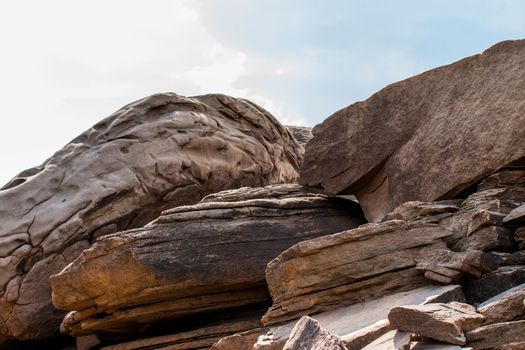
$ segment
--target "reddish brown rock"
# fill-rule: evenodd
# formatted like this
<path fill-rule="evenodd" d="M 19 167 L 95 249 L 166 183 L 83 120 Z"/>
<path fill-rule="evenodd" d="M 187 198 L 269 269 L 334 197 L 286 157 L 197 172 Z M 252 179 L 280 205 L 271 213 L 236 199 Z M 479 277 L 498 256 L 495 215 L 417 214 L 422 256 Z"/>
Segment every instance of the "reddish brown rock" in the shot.
<path fill-rule="evenodd" d="M 306 349 L 311 350 L 348 350 L 341 338 L 322 328 L 317 321 L 307 316 L 303 316 L 296 324 L 290 336 L 283 349 L 284 350 L 302 350 Z"/>
<path fill-rule="evenodd" d="M 466 333 L 466 337 L 469 345 L 475 350 L 490 349 L 524 349 L 519 347 L 519 346 L 524 343 L 525 325 L 525 321 L 520 321 L 499 323 L 483 326 Z"/>
<path fill-rule="evenodd" d="M 484 315 L 486 319 L 485 324 L 499 323 L 503 322 L 512 321 L 523 315 L 525 311 L 523 303 L 525 299 L 525 284 L 521 284 L 495 296 L 479 305 L 477 308 L 480 313 Z"/>
<path fill-rule="evenodd" d="M 298 185 L 275 185 L 262 188 L 243 188 L 210 195 L 196 205 L 179 207 L 166 211 L 156 220 L 143 228 L 101 237 L 90 249 L 84 251 L 81 256 L 61 272 L 51 278 L 53 289 L 53 303 L 59 309 L 73 311 L 65 317 L 62 326 L 64 332 L 75 335 L 99 333 L 135 333 L 147 325 L 249 305 L 268 301 L 264 271 L 267 263 L 288 247 L 303 240 L 337 232 L 361 224 L 364 219 L 358 205 L 351 201 L 336 198 L 330 199 L 323 195 L 306 191 Z"/>
<path fill-rule="evenodd" d="M 329 194 L 356 194 L 369 220 L 378 221 L 394 208 L 407 201 L 431 201 L 453 197 L 502 167 L 515 162 L 525 157 L 525 118 L 525 40 L 499 42 L 482 53 L 430 71 L 388 86 L 364 101 L 353 104 L 335 113 L 313 129 L 314 138 L 308 143 L 300 181 L 304 185 L 321 187 Z"/>
<path fill-rule="evenodd" d="M 452 344 L 463 345 L 467 343 L 463 332 L 478 328 L 485 319 L 483 315 L 479 314 L 473 306 L 467 304 L 455 302 L 445 304 L 439 303 L 414 306 L 397 307 L 392 309 L 389 314 L 388 318 L 393 328 Z"/>

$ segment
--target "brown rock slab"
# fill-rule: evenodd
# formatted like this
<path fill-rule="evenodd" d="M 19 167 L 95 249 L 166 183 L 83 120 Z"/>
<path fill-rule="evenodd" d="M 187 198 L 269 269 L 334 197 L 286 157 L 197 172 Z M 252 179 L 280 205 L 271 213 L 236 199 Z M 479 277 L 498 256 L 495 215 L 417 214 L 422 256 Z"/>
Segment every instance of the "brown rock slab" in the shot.
<path fill-rule="evenodd" d="M 487 349 L 509 349 L 516 348 L 520 343 L 523 344 L 525 331 L 525 320 L 520 321 L 508 322 L 494 324 L 483 326 L 471 331 L 465 333 L 469 346 L 476 350 Z"/>
<path fill-rule="evenodd" d="M 431 201 L 453 197 L 504 166 L 516 162 L 525 156 L 525 120 L 523 116 L 525 109 L 525 40 L 499 42 L 482 53 L 424 73 L 388 86 L 364 101 L 353 104 L 335 113 L 313 129 L 314 138 L 308 143 L 300 181 L 304 185 L 321 187 L 329 194 L 356 194 L 369 220 L 378 221 L 394 208 L 407 201 Z"/>
<path fill-rule="evenodd" d="M 369 300 L 332 310 L 311 315 L 320 325 L 331 333 L 340 336 L 349 350 L 359 350 L 366 345 L 391 329 L 387 319 L 388 313 L 392 308 L 397 306 L 419 304 L 434 302 L 465 301 L 461 290 L 461 286 L 451 286 L 427 286 L 403 292 L 395 293 L 373 300 Z M 269 328 L 264 335 L 260 336 L 254 348 L 258 350 L 282 350 L 296 322 L 292 321 Z"/>
<path fill-rule="evenodd" d="M 476 312 L 476 309 L 472 305 L 457 302 L 445 303 L 436 303 L 414 306 L 395 307 L 389 313 L 388 318 L 393 328 L 452 344 L 461 345 L 466 344 L 465 331 L 471 330 L 481 325 L 484 320 L 484 316 Z"/>
<path fill-rule="evenodd" d="M 407 222 L 402 220 L 392 220 L 386 222 L 363 225 L 355 229 L 302 242 L 286 250 L 268 264 L 266 271 L 266 278 L 273 301 L 272 306 L 262 320 L 265 325 L 274 324 L 299 317 L 306 314 L 312 314 L 402 291 L 416 288 L 427 283 L 421 274 L 415 268 L 417 255 L 422 248 L 438 243 L 451 232 L 434 224 L 423 224 Z"/>
<path fill-rule="evenodd" d="M 485 324 L 501 323 L 502 322 L 512 321 L 524 314 L 525 311 L 523 303 L 525 299 L 525 284 L 522 284 L 495 296 L 477 306 L 478 311 L 486 317 Z"/>
<path fill-rule="evenodd" d="M 504 251 L 511 251 L 516 248 L 516 244 L 514 240 L 512 232 L 510 229 L 500 226 L 486 226 L 477 230 L 459 241 L 450 248 L 460 251 L 478 250 L 485 251 L 497 250 Z"/>
<path fill-rule="evenodd" d="M 97 333 L 134 333 L 146 325 L 259 303 L 268 301 L 264 270 L 268 262 L 290 246 L 306 239 L 314 238 L 357 226 L 364 221 L 360 207 L 352 201 L 327 197 L 304 189 L 298 185 L 275 185 L 262 188 L 243 188 L 210 195 L 196 205 L 179 207 L 166 211 L 156 220 L 142 228 L 101 237 L 95 244 L 61 272 L 51 278 L 53 289 L 53 303 L 59 309 L 71 311 L 62 322 L 62 331 L 76 336 Z"/>
<path fill-rule="evenodd" d="M 207 194 L 230 188 L 245 186 L 263 186 L 275 183 L 294 182 L 304 149 L 273 116 L 251 102 L 222 95 L 211 95 L 188 97 L 168 93 L 154 95 L 127 105 L 80 135 L 40 166 L 22 172 L 0 190 L 0 249 L 0 291 L 5 291 L 0 300 L 0 338 L 36 339 L 57 334 L 63 313 L 55 311 L 51 303 L 51 288 L 47 277 L 58 272 L 69 263 L 98 236 L 141 226 L 157 217 L 161 211 L 179 205 L 196 203 Z"/>
<path fill-rule="evenodd" d="M 496 259 L 481 251 L 475 250 L 464 252 L 454 252 L 446 248 L 440 248 L 428 247 L 421 250 L 416 260 L 417 262 L 416 269 L 425 272 L 425 277 L 435 282 L 446 284 L 451 284 L 459 281 L 463 275 L 475 278 L 480 278 L 484 273 L 497 269 L 497 264 Z"/>
<path fill-rule="evenodd" d="M 158 349 L 186 350 L 195 349 L 208 348 L 224 336 L 233 333 L 246 330 L 257 327 L 259 323 L 258 319 L 249 320 L 225 322 L 221 324 L 213 326 L 205 327 L 194 330 L 168 335 L 154 337 L 132 341 L 110 346 L 103 347 L 101 350 L 135 350 Z M 230 348 L 230 350 L 240 350 L 235 348 Z"/>
<path fill-rule="evenodd" d="M 322 328 L 317 321 L 307 316 L 303 316 L 296 324 L 290 335 L 290 336 L 283 349 L 284 350 L 302 350 L 306 349 L 311 350 L 347 350 L 341 338 Z"/>

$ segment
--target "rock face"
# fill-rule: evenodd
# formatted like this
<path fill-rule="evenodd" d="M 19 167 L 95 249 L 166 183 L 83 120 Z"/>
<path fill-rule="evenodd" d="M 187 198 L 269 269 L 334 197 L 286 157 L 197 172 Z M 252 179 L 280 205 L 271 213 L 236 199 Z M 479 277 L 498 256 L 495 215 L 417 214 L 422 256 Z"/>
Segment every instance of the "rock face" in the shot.
<path fill-rule="evenodd" d="M 467 304 L 455 302 L 445 304 L 439 303 L 416 306 L 397 307 L 392 309 L 389 314 L 388 318 L 393 328 L 407 332 L 413 333 L 437 340 L 453 344 L 462 345 L 466 344 L 465 332 L 479 327 L 485 319 L 483 315 L 479 314 L 473 306 Z"/>
<path fill-rule="evenodd" d="M 285 345 L 283 350 L 302 350 L 306 349 L 313 350 L 348 350 L 341 338 L 329 332 L 321 327 L 317 321 L 307 316 L 304 316 L 298 321 L 293 330 L 288 341 Z"/>
<path fill-rule="evenodd" d="M 472 346 L 474 350 L 483 349 L 522 349 L 525 344 L 525 320 L 520 321 L 499 323 L 481 327 L 466 333 L 466 336 L 470 346 Z"/>
<path fill-rule="evenodd" d="M 0 302 L 0 340 L 7 337 L 30 339 L 50 336 L 56 333 L 63 314 L 54 310 L 51 304 L 51 290 L 48 277 L 58 272 L 90 245 L 92 239 L 113 232 L 141 226 L 157 217 L 162 210 L 178 205 L 197 203 L 204 195 L 221 190 L 246 186 L 262 186 L 275 183 L 293 182 L 297 177 L 303 149 L 286 129 L 270 114 L 251 102 L 222 95 L 209 95 L 189 98 L 170 93 L 151 96 L 128 105 L 94 126 L 71 142 L 40 166 L 23 172 L 0 190 L 0 203 L 10 203 L 0 208 L 0 290 L 4 292 Z"/>
<path fill-rule="evenodd" d="M 101 237 L 94 245 L 60 273 L 52 277 L 53 303 L 60 310 L 76 310 L 66 315 L 61 330 L 74 335 L 115 332 L 134 333 L 149 324 L 264 302 L 268 301 L 264 272 L 266 264 L 283 250 L 300 241 L 340 231 L 364 223 L 363 214 L 356 203 L 342 199 L 329 199 L 323 195 L 306 191 L 298 185 L 276 185 L 263 188 L 243 188 L 211 195 L 196 205 L 179 207 L 166 211 L 156 220 L 143 228 Z"/>
<path fill-rule="evenodd" d="M 356 194 L 368 219 L 372 221 L 379 221 L 396 206 L 408 201 L 430 201 L 453 197 L 497 170 L 525 157 L 525 73 L 525 40 L 501 42 L 482 53 L 388 86 L 365 101 L 356 103 L 337 112 L 313 129 L 314 138 L 308 143 L 300 180 L 303 185 L 322 187 L 329 194 Z"/>
<path fill-rule="evenodd" d="M 521 316 L 525 313 L 523 302 L 525 299 L 525 284 L 523 284 L 510 289 L 509 289 L 502 293 L 495 296 L 479 305 L 478 304 L 477 310 L 486 317 L 485 324 L 489 324 L 505 322 L 514 320 Z"/>

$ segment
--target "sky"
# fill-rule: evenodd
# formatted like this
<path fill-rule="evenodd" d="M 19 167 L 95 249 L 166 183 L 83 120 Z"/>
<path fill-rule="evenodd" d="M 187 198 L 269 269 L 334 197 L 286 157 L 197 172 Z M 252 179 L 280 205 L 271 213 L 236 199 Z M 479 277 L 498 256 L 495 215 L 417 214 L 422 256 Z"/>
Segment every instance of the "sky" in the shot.
<path fill-rule="evenodd" d="M 388 84 L 480 52 L 501 40 L 525 38 L 525 1 L 519 0 L 318 0 L 46 0 L 0 1 L 0 186 L 21 171 L 41 163 L 76 136 L 129 102 L 160 92 L 173 92 L 187 96 L 211 93 L 223 93 L 252 100 L 268 110 L 284 124 L 314 126 L 339 109 L 368 97 Z"/>

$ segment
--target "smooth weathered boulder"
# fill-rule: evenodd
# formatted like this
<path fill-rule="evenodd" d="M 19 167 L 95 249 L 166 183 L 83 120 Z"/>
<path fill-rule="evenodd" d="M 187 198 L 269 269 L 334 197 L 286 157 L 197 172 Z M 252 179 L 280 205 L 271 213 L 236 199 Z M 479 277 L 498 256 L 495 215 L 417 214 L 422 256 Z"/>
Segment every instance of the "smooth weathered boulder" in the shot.
<path fill-rule="evenodd" d="M 456 196 L 500 168 L 516 162 L 525 156 L 525 72 L 525 40 L 500 42 L 481 53 L 388 86 L 364 101 L 353 104 L 335 113 L 313 129 L 314 137 L 307 145 L 300 181 L 304 185 L 321 187 L 329 194 L 356 194 L 369 220 L 378 221 L 394 208 L 407 201 L 432 201 Z"/>
<path fill-rule="evenodd" d="M 522 284 L 497 295 L 482 303 L 477 308 L 478 311 L 486 317 L 485 324 L 491 324 L 512 321 L 521 316 L 525 313 L 523 302 L 525 299 L 525 284 Z"/>
<path fill-rule="evenodd" d="M 468 304 L 457 302 L 445 303 L 436 303 L 414 306 L 395 307 L 389 313 L 388 318 L 393 328 L 452 344 L 461 345 L 467 344 L 464 332 L 480 327 L 484 320 L 484 316 L 476 312 L 475 308 Z"/>
<path fill-rule="evenodd" d="M 523 349 L 522 347 L 518 347 L 525 343 L 524 339 L 525 331 L 525 320 L 520 321 L 508 322 L 494 324 L 483 326 L 469 332 L 466 332 L 466 336 L 469 346 L 476 350 L 489 349 Z"/>
<path fill-rule="evenodd" d="M 281 124 L 270 114 L 251 102 L 222 95 L 208 95 L 189 98 L 170 93 L 151 96 L 127 105 L 76 138 L 40 166 L 23 172 L 0 190 L 0 202 L 4 204 L 0 209 L 0 291 L 4 291 L 0 301 L 0 338 L 34 339 L 56 334 L 63 313 L 55 311 L 51 304 L 51 290 L 48 278 L 51 274 L 57 273 L 89 245 L 93 238 L 110 233 L 141 226 L 157 217 L 161 211 L 177 205 L 196 203 L 207 194 L 241 186 L 262 186 L 275 183 L 293 182 L 298 175 L 297 171 L 302 157 L 303 148 Z"/>
<path fill-rule="evenodd" d="M 325 329 L 323 329 L 317 321 L 307 316 L 303 316 L 296 324 L 291 333 L 290 337 L 284 346 L 283 350 L 348 350 L 341 338 L 331 333 Z"/>
<path fill-rule="evenodd" d="M 394 306 L 413 305 L 436 302 L 464 301 L 464 297 L 461 291 L 461 287 L 456 285 L 449 286 L 428 286 L 404 292 L 395 293 L 372 300 L 363 300 L 362 302 L 309 316 L 318 321 L 320 325 L 331 333 L 341 337 L 349 350 L 359 350 L 364 346 L 391 329 L 387 319 L 388 313 Z M 281 350 L 289 337 L 296 321 L 292 321 L 281 325 L 272 326 L 263 333 L 254 345 L 255 350 Z"/>
<path fill-rule="evenodd" d="M 357 226 L 365 220 L 357 203 L 308 191 L 298 185 L 286 184 L 255 188 L 244 188 L 217 193 L 204 198 L 199 204 L 174 208 L 165 212 L 156 220 L 142 228 L 101 237 L 96 243 L 60 273 L 51 277 L 53 289 L 53 303 L 58 309 L 71 311 L 62 322 L 62 331 L 75 335 L 98 333 L 133 333 L 150 324 L 244 306 L 268 301 L 264 270 L 267 263 L 285 249 L 303 240 L 314 238 Z"/>

